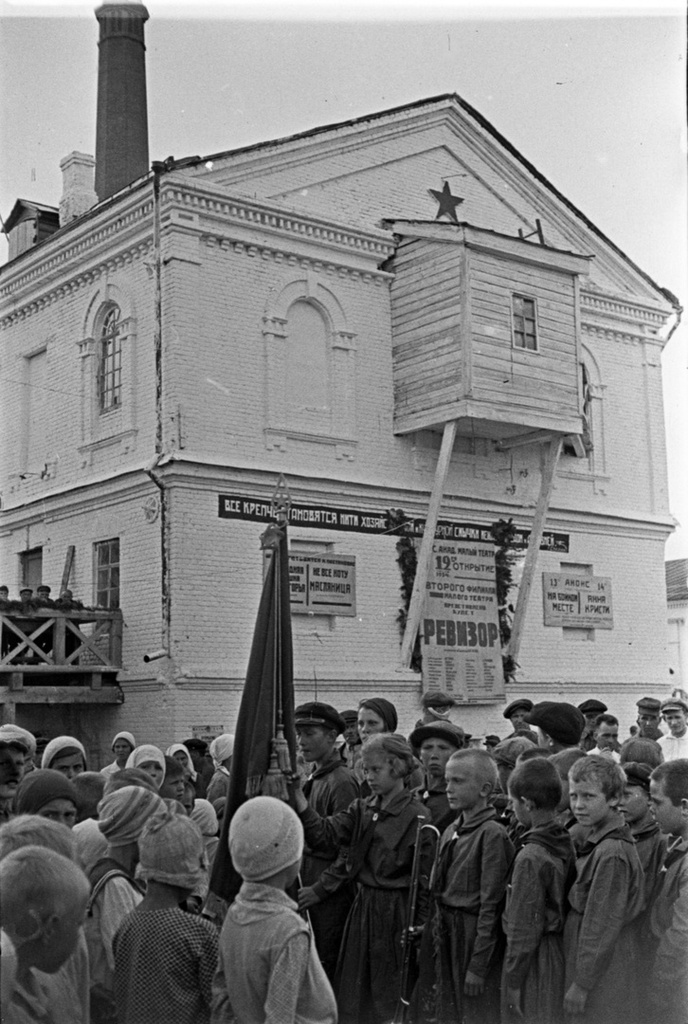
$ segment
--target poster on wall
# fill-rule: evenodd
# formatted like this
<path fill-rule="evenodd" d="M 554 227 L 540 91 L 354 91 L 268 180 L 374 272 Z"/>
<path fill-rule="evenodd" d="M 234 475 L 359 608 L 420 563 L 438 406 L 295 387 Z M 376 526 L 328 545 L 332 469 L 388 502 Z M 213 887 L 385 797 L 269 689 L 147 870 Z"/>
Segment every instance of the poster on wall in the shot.
<path fill-rule="evenodd" d="M 493 544 L 452 541 L 435 541 L 433 548 L 420 628 L 424 689 L 429 690 L 443 690 L 462 703 L 480 702 L 505 699 L 505 693 L 498 619 L 495 553 Z"/>
<path fill-rule="evenodd" d="M 613 612 L 611 578 L 571 573 L 543 573 L 543 590 L 544 626 L 570 627 L 588 629 L 613 629 Z"/>
<path fill-rule="evenodd" d="M 290 552 L 289 557 L 290 600 L 292 614 L 320 614 L 346 616 L 356 615 L 355 556 L 341 555 L 299 554 Z"/>

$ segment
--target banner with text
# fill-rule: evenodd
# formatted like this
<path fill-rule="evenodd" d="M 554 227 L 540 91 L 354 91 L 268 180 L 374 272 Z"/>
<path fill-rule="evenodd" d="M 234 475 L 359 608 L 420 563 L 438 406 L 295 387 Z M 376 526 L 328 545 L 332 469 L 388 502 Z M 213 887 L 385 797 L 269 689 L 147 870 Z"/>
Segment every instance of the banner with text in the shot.
<path fill-rule="evenodd" d="M 355 556 L 310 554 L 299 554 L 289 553 L 290 602 L 292 614 L 320 614 L 346 616 L 356 616 L 355 591 Z"/>
<path fill-rule="evenodd" d="M 444 690 L 463 703 L 505 699 L 505 693 L 498 619 L 495 553 L 492 543 L 480 544 L 456 542 L 435 542 L 433 548 L 420 627 L 424 688 L 428 690 Z"/>
<path fill-rule="evenodd" d="M 611 578 L 565 573 L 557 574 L 543 573 L 543 589 L 544 625 L 549 626 L 607 629 L 613 629 L 613 615 Z"/>
<path fill-rule="evenodd" d="M 289 525 L 370 534 L 392 533 L 386 512 L 371 512 L 358 509 L 336 507 L 327 505 L 307 505 L 294 502 L 291 506 L 289 514 Z M 269 501 L 237 495 L 219 494 L 218 514 L 220 518 L 234 519 L 268 523 L 271 519 L 271 506 Z M 489 526 L 482 524 L 439 520 L 434 537 L 439 540 L 466 540 L 491 544 L 492 540 Z M 564 553 L 569 552 L 569 534 L 545 531 L 539 549 Z M 515 550 L 526 549 L 531 531 L 525 528 L 517 527 L 513 545 Z M 423 537 L 425 518 L 415 518 L 408 523 L 412 536 Z"/>

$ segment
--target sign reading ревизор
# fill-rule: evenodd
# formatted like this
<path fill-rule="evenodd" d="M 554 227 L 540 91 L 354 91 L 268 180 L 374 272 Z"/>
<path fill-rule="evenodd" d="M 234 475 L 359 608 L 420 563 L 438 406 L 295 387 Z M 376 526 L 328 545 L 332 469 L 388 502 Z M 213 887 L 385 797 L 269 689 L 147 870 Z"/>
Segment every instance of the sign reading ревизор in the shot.
<path fill-rule="evenodd" d="M 608 629 L 613 629 L 613 615 L 611 578 L 567 573 L 553 574 L 543 572 L 543 593 L 544 625 L 549 626 Z"/>
<path fill-rule="evenodd" d="M 464 703 L 503 699 L 505 694 L 497 607 L 495 549 L 492 543 L 487 544 L 442 540 L 433 544 L 421 621 L 423 683 L 426 690 L 443 690 Z"/>

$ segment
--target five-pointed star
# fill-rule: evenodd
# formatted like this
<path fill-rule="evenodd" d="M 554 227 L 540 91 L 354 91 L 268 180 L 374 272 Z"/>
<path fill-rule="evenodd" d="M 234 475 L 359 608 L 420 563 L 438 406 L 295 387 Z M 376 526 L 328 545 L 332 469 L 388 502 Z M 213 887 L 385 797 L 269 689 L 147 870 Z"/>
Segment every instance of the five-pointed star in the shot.
<path fill-rule="evenodd" d="M 456 207 L 465 201 L 461 198 L 451 195 L 450 187 L 447 181 L 445 181 L 442 190 L 429 189 L 428 192 L 439 204 L 435 219 L 438 219 L 445 214 L 456 223 L 459 223 L 456 211 Z"/>

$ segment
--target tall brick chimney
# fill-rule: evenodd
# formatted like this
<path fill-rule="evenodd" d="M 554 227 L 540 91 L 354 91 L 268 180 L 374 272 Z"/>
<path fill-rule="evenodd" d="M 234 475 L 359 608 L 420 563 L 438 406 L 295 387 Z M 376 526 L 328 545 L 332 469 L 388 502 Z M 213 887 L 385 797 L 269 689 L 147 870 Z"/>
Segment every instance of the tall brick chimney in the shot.
<path fill-rule="evenodd" d="M 144 24 L 150 15 L 139 0 L 107 0 L 94 12 L 100 26 L 97 107 L 95 188 L 99 201 L 106 199 L 149 170 Z"/>

